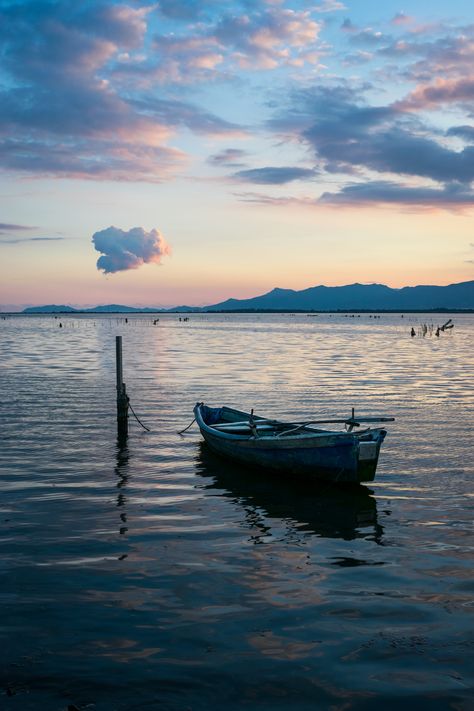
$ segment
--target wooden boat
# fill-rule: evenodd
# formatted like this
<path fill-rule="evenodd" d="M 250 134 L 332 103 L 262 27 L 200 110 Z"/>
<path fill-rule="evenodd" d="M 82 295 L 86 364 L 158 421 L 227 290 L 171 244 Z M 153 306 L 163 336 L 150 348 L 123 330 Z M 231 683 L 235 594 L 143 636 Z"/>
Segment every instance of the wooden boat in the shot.
<path fill-rule="evenodd" d="M 268 469 L 285 474 L 306 476 L 314 480 L 355 483 L 374 480 L 381 445 L 386 435 L 386 430 L 382 428 L 355 430 L 362 424 L 394 421 L 392 417 L 354 417 L 354 410 L 349 418 L 341 419 L 311 420 L 304 422 L 284 422 L 261 417 L 227 407 L 210 407 L 198 402 L 194 408 L 195 419 L 205 440 L 211 449 L 221 455 L 242 463 Z M 347 429 L 338 431 L 315 428 L 319 424 L 343 424 Z"/>

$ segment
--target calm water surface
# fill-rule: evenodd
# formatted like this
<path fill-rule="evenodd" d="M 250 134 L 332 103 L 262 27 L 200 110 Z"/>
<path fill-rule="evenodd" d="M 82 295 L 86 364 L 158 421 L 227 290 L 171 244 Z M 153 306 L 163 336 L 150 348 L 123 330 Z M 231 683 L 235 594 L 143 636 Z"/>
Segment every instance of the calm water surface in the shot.
<path fill-rule="evenodd" d="M 472 710 L 474 681 L 473 474 L 472 424 L 474 420 L 473 367 L 474 316 L 454 316 L 455 328 L 439 337 L 409 337 L 410 326 L 446 320 L 441 316 L 384 315 L 379 318 L 290 315 L 192 315 L 187 323 L 166 315 L 154 326 L 151 317 L 29 317 L 12 317 L 0 321 L 1 393 L 0 601 L 0 709 L 60 711 L 70 704 L 98 711 L 240 709 L 263 710 L 440 709 Z M 271 476 L 230 465 L 206 451 L 196 428 L 181 437 L 176 432 L 190 422 L 195 401 L 234 406 L 285 419 L 364 412 L 396 416 L 382 449 L 376 483 L 347 491 L 331 486 L 315 488 L 299 482 L 275 483 Z M 119 447 L 115 434 L 115 338 L 124 335 L 125 380 L 136 413 L 152 430 L 148 433 L 132 422 L 127 447 Z"/>

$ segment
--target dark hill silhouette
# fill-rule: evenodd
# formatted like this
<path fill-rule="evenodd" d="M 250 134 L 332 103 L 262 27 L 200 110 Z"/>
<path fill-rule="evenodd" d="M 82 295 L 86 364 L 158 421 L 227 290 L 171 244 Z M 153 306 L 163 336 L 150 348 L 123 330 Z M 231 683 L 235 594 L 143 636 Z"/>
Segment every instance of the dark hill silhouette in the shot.
<path fill-rule="evenodd" d="M 474 280 L 447 286 L 419 286 L 396 289 L 380 284 L 354 284 L 338 287 L 316 286 L 299 291 L 277 288 L 263 295 L 243 300 L 231 299 L 206 307 L 205 311 L 225 311 L 255 309 L 260 310 L 321 310 L 325 311 L 338 310 L 422 310 L 445 309 L 474 309 Z"/>
<path fill-rule="evenodd" d="M 135 307 L 113 304 L 84 309 L 56 305 L 38 306 L 26 308 L 22 313 L 142 313 L 265 310 L 284 311 L 345 311 L 370 310 L 407 311 L 454 310 L 474 310 L 474 280 L 445 286 L 435 286 L 425 285 L 395 289 L 382 284 L 354 284 L 336 287 L 316 286 L 299 291 L 288 289 L 276 288 L 265 294 L 248 299 L 230 299 L 210 306 L 200 307 L 181 306 L 168 309 L 149 307 Z"/>

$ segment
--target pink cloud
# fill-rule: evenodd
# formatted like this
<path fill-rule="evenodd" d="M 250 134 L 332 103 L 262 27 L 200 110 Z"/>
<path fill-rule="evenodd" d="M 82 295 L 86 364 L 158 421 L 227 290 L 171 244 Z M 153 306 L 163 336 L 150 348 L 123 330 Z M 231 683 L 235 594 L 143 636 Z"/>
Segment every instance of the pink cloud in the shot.
<path fill-rule="evenodd" d="M 321 24 L 313 19 L 309 11 L 296 11 L 280 7 L 270 7 L 262 11 L 241 15 L 223 15 L 214 23 L 200 23 L 193 26 L 186 36 L 166 35 L 157 35 L 153 41 L 154 57 L 154 68 L 149 70 L 153 79 L 164 83 L 172 81 L 184 84 L 220 76 L 231 76 L 236 69 L 251 69 L 271 70 L 284 65 L 301 65 L 314 63 L 314 51 L 317 45 Z"/>
<path fill-rule="evenodd" d="M 433 108 L 437 105 L 470 101 L 474 100 L 474 77 L 467 77 L 460 79 L 448 79 L 438 78 L 433 83 L 426 85 L 420 85 L 404 99 L 394 105 L 401 110 L 409 110 Z"/>
<path fill-rule="evenodd" d="M 401 58 L 418 57 L 417 61 L 403 69 L 403 74 L 405 78 L 425 83 L 431 81 L 433 77 L 446 78 L 450 77 L 459 79 L 471 74 L 474 60 L 474 27 L 454 28 L 449 28 L 438 25 L 431 27 L 410 27 L 410 32 L 380 48 L 379 52 L 380 56 Z"/>
<path fill-rule="evenodd" d="M 396 26 L 402 26 L 411 24 L 415 22 L 414 18 L 402 12 L 398 12 L 392 19 L 390 23 Z"/>
<path fill-rule="evenodd" d="M 92 241 L 96 250 L 102 253 L 97 262 L 97 269 L 102 271 L 106 274 L 136 269 L 148 263 L 160 264 L 163 257 L 171 254 L 171 249 L 159 230 L 153 229 L 148 232 L 141 227 L 136 227 L 126 231 L 112 226 L 106 229 L 96 232 L 92 237 Z"/>
<path fill-rule="evenodd" d="M 0 116 L 0 160 L 3 169 L 50 176 L 158 182 L 172 178 L 184 166 L 185 154 L 168 144 L 181 127 L 210 135 L 238 135 L 241 128 L 186 102 L 158 100 L 152 104 L 140 98 L 137 76 L 147 74 L 147 66 L 135 50 L 143 51 L 148 17 L 153 8 L 137 9 L 129 6 L 101 4 L 37 3 L 32 0 L 0 9 L 0 40 L 2 44 L 4 74 L 8 77 L 0 90 L 2 109 Z M 198 71 L 210 73 L 222 61 L 216 41 L 209 37 L 205 49 L 196 57 L 195 51 L 202 46 L 191 38 L 188 42 L 189 59 L 194 56 Z"/>
<path fill-rule="evenodd" d="M 207 69 L 211 70 L 213 69 L 224 61 L 224 58 L 222 54 L 214 53 L 206 53 L 208 54 L 203 53 L 195 59 L 195 66 L 201 69 Z"/>
<path fill-rule="evenodd" d="M 253 16 L 225 17 L 216 27 L 213 34 L 217 41 L 223 46 L 228 46 L 232 47 L 240 65 L 271 69 L 298 55 L 301 51 L 315 46 L 320 30 L 320 24 L 312 19 L 309 12 L 288 10 L 283 8 L 275 8 Z"/>

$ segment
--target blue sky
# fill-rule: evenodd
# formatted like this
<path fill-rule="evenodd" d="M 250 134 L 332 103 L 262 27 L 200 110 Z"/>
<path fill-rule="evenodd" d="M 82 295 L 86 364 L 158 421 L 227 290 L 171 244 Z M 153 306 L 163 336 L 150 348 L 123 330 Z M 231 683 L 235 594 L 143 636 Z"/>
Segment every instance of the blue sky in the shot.
<path fill-rule="evenodd" d="M 472 222 L 474 167 L 474 9 L 466 1 L 394 3 L 272 0 L 157 2 L 12 2 L 0 1 L 1 88 L 0 203 L 1 300 L 3 309 L 44 302 L 80 304 L 122 302 L 147 305 L 204 304 L 232 296 L 251 296 L 276 286 L 298 288 L 314 285 L 380 281 L 395 286 L 420 283 L 449 283 L 472 278 L 474 253 Z"/>

